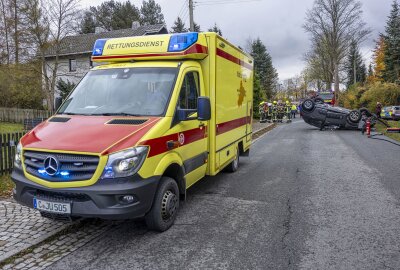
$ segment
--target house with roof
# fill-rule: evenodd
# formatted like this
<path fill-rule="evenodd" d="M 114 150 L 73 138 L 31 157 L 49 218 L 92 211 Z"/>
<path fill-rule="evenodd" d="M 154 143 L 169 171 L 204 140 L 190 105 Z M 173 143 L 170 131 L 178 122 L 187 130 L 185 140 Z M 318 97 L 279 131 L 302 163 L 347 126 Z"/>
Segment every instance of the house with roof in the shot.
<path fill-rule="evenodd" d="M 85 34 L 73 36 L 68 36 L 62 39 L 60 46 L 61 50 L 59 54 L 59 62 L 56 81 L 62 79 L 62 80 L 77 84 L 93 65 L 91 57 L 94 44 L 97 39 L 115 38 L 133 36 L 137 36 L 163 34 L 168 34 L 168 30 L 164 24 L 140 26 L 138 22 L 132 22 L 132 28 L 109 31 L 105 31 L 97 26 L 95 33 Z M 50 48 L 45 55 L 46 67 L 48 70 L 48 74 L 51 74 L 51 70 L 54 65 L 56 53 L 54 48 Z"/>

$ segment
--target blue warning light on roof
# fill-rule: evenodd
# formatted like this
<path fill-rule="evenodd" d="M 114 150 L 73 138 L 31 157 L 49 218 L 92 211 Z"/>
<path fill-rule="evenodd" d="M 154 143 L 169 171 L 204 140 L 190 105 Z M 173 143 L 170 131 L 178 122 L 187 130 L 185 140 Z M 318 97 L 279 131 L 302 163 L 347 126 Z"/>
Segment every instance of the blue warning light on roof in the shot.
<path fill-rule="evenodd" d="M 172 35 L 170 38 L 168 50 L 170 52 L 177 52 L 186 50 L 188 48 L 197 42 L 198 38 L 198 33 L 192 32 L 188 33 L 184 33 Z"/>
<path fill-rule="evenodd" d="M 103 50 L 106 42 L 108 40 L 106 39 L 99 39 L 95 42 L 92 54 L 92 56 L 101 56 L 103 54 Z"/>

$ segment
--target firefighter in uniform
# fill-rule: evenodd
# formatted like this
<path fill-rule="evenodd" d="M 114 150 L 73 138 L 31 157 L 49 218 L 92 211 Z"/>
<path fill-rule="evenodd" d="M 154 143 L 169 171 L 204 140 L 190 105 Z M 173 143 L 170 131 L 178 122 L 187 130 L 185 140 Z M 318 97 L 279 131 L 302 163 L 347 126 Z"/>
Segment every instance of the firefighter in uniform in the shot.
<path fill-rule="evenodd" d="M 273 101 L 272 108 L 272 122 L 277 122 L 277 101 Z"/>
<path fill-rule="evenodd" d="M 261 124 L 264 120 L 265 115 L 264 114 L 264 103 L 266 102 L 262 101 L 259 105 L 259 110 L 260 120 Z"/>
<path fill-rule="evenodd" d="M 287 99 L 285 106 L 286 115 L 287 119 L 287 123 L 291 122 L 291 105 L 289 101 Z"/>
<path fill-rule="evenodd" d="M 273 105 L 272 103 L 268 103 L 268 109 L 267 114 L 268 112 L 267 117 L 268 115 L 267 120 L 270 123 L 274 122 L 273 121 L 273 116 L 272 118 L 273 112 Z"/>
<path fill-rule="evenodd" d="M 285 109 L 284 106 L 284 105 L 280 99 L 277 104 L 277 122 L 281 122 L 282 124 Z"/>

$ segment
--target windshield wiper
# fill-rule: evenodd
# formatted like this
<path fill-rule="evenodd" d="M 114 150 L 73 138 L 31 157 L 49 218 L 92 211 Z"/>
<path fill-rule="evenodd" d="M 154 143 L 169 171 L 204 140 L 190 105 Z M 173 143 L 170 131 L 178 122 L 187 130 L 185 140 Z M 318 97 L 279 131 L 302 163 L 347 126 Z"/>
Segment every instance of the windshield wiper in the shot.
<path fill-rule="evenodd" d="M 80 114 L 68 112 L 59 112 L 58 114 L 72 115 L 78 115 Z"/>
<path fill-rule="evenodd" d="M 125 113 L 121 112 L 122 113 L 109 113 L 95 114 L 91 114 L 94 115 L 109 116 L 141 116 L 136 114 Z"/>

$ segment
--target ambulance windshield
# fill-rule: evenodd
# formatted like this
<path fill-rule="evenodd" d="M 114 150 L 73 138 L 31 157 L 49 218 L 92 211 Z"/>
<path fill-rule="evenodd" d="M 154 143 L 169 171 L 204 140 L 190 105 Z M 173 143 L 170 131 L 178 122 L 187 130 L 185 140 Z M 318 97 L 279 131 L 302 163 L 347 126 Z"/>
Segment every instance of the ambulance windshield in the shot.
<path fill-rule="evenodd" d="M 108 69 L 91 71 L 85 76 L 59 110 L 59 114 L 98 115 L 123 115 L 146 116 L 160 116 L 164 114 L 173 88 L 177 72 L 177 68 L 117 68 L 113 69 Z"/>

